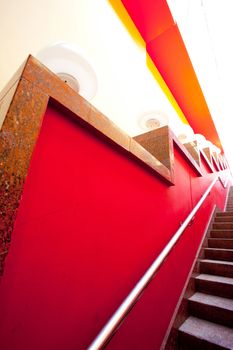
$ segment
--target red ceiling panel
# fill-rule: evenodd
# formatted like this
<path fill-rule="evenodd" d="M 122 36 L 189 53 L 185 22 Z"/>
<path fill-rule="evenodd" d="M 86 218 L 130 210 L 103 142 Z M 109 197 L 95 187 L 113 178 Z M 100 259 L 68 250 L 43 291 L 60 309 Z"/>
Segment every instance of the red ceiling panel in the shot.
<path fill-rule="evenodd" d="M 121 0 L 132 19 L 137 28 L 145 41 L 146 42 L 151 40 L 158 35 L 174 24 L 173 19 L 166 1 L 162 0 Z"/>
<path fill-rule="evenodd" d="M 147 51 L 172 93 L 188 121 L 196 133 L 203 133 L 205 137 L 219 146 L 219 138 L 199 83 L 194 70 L 177 25 L 174 25 L 166 31 L 147 44 Z"/>
<path fill-rule="evenodd" d="M 178 28 L 174 22 L 169 8 L 167 4 L 166 0 L 121 0 L 146 43 L 147 51 L 154 63 L 173 95 L 188 121 L 196 133 L 202 133 L 208 139 L 221 148 L 221 143 L 200 86 L 188 54 L 182 38 Z"/>

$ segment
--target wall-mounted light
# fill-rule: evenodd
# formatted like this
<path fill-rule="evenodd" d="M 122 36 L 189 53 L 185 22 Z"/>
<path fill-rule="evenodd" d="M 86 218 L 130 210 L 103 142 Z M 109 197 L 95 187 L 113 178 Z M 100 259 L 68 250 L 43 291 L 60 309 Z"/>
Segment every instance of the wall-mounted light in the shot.
<path fill-rule="evenodd" d="M 67 43 L 61 42 L 63 43 L 55 43 L 43 49 L 37 54 L 37 58 L 52 71 L 55 73 L 64 81 L 77 92 L 87 100 L 91 100 L 95 95 L 97 91 L 97 79 L 95 71 L 92 65 L 84 52 L 74 44 Z"/>
<path fill-rule="evenodd" d="M 197 140 L 197 144 L 199 148 L 204 148 L 205 146 L 206 141 L 207 141 L 205 137 L 201 134 L 196 134 L 194 135 L 196 142 Z"/>
<path fill-rule="evenodd" d="M 218 156 L 221 152 L 221 149 L 214 145 L 212 145 L 212 149 L 214 153 L 215 152 Z"/>
<path fill-rule="evenodd" d="M 191 142 L 195 139 L 193 130 L 190 125 L 186 124 L 182 124 L 181 129 L 178 134 L 178 138 L 182 144 Z"/>
<path fill-rule="evenodd" d="M 138 122 L 141 129 L 145 131 L 149 131 L 155 129 L 160 128 L 169 124 L 169 120 L 168 116 L 164 113 L 160 111 L 150 111 L 152 112 L 147 112 L 141 116 L 140 115 L 139 122 Z"/>

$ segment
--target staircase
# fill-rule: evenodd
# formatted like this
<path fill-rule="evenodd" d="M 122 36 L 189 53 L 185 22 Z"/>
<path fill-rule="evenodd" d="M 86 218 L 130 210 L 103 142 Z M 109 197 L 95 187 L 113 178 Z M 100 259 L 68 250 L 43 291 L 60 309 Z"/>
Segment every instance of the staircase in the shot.
<path fill-rule="evenodd" d="M 180 327 L 178 332 L 179 346 L 179 350 L 224 349 L 233 349 L 233 190 L 231 189 L 228 199 L 226 212 L 222 213 L 216 213 L 208 241 L 207 247 L 203 247 L 204 253 L 204 258 L 199 259 L 199 268 L 200 274 L 195 277 L 195 287 L 196 291 L 188 300 L 188 308 L 190 316 L 186 320 Z"/>

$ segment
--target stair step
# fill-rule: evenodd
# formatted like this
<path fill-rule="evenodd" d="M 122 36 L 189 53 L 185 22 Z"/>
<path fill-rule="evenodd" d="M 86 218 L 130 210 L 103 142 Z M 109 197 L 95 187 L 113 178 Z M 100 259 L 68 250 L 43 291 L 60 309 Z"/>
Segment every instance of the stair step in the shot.
<path fill-rule="evenodd" d="M 229 217 L 233 216 L 233 210 L 231 211 L 221 212 L 217 212 L 216 215 L 216 217 L 218 217 L 231 216 Z"/>
<path fill-rule="evenodd" d="M 233 216 L 222 216 L 218 217 L 215 217 L 214 222 L 232 222 L 233 220 Z"/>
<path fill-rule="evenodd" d="M 212 248 L 211 248 L 204 248 L 204 252 L 205 256 L 206 259 L 215 260 L 221 260 L 233 262 L 233 249 Z"/>
<path fill-rule="evenodd" d="M 189 310 L 192 315 L 196 317 L 220 324 L 229 327 L 233 326 L 233 300 L 231 299 L 204 293 L 197 292 L 188 299 L 189 306 Z"/>
<path fill-rule="evenodd" d="M 179 329 L 179 338 L 181 345 L 182 343 L 181 349 L 184 350 L 216 350 L 224 349 L 233 350 L 233 332 L 231 328 L 213 323 L 208 321 L 196 318 L 191 316 L 183 323 Z"/>
<path fill-rule="evenodd" d="M 204 293 L 216 295 L 227 298 L 232 298 L 233 296 L 233 278 L 231 278 L 220 276 L 205 274 L 201 274 L 195 277 L 195 285 L 197 290 Z"/>
<path fill-rule="evenodd" d="M 233 249 L 233 239 L 223 238 L 208 238 L 208 247 L 213 248 L 220 248 Z"/>
<path fill-rule="evenodd" d="M 210 234 L 211 238 L 228 238 L 233 239 L 233 230 L 211 230 Z"/>
<path fill-rule="evenodd" d="M 233 222 L 226 222 L 228 223 L 224 222 L 220 222 L 222 223 L 213 223 L 213 229 L 233 229 Z"/>
<path fill-rule="evenodd" d="M 233 278 L 233 262 L 217 260 L 207 259 L 201 259 L 199 260 L 200 264 L 200 272 L 203 273 L 210 274 L 227 277 Z"/>

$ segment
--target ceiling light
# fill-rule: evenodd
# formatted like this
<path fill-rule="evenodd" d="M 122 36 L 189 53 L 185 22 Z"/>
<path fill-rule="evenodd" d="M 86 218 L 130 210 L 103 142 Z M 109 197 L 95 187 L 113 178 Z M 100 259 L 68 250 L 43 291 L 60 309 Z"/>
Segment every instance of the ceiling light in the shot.
<path fill-rule="evenodd" d="M 55 73 L 64 81 L 77 92 L 87 100 L 91 100 L 95 96 L 97 89 L 97 77 L 92 65 L 85 55 L 81 49 L 74 45 L 69 43 L 55 43 L 43 49 L 37 54 L 37 58 L 52 71 Z"/>
<path fill-rule="evenodd" d="M 162 112 L 158 111 L 153 111 L 145 113 L 143 116 L 140 117 L 139 122 L 140 128 L 145 131 L 148 131 L 162 127 L 166 125 L 168 125 L 169 119 L 167 115 Z"/>
<path fill-rule="evenodd" d="M 179 139 L 181 143 L 188 143 L 194 140 L 194 134 L 193 130 L 190 125 L 186 124 L 182 124 L 181 129 L 178 135 L 178 139 Z"/>
<path fill-rule="evenodd" d="M 195 135 L 195 139 L 197 142 L 198 147 L 203 148 L 205 147 L 206 139 L 202 134 L 195 134 L 194 137 Z"/>

